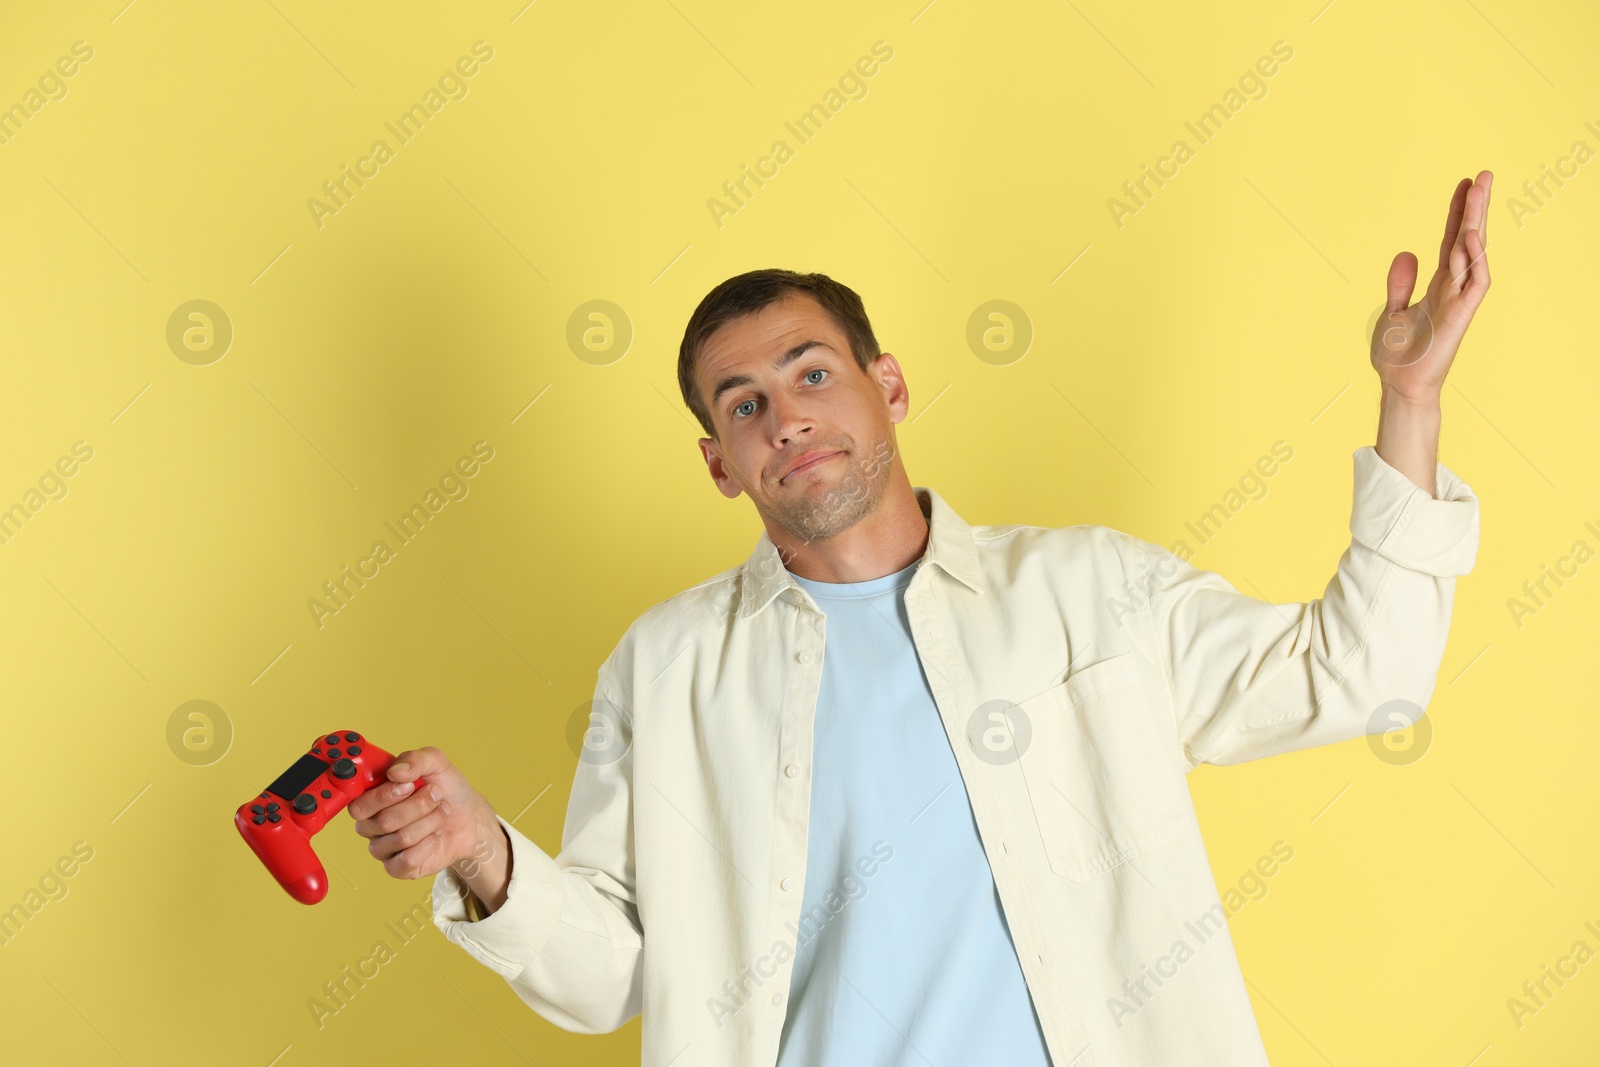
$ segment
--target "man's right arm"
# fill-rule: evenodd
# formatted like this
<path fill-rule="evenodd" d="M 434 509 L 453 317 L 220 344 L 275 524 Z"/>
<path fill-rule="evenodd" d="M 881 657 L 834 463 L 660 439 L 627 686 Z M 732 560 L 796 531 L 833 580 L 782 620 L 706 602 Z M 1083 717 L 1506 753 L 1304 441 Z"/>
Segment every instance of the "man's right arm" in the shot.
<path fill-rule="evenodd" d="M 636 901 L 632 814 L 632 737 L 607 759 L 579 759 L 567 810 L 561 853 L 554 859 L 491 808 L 437 748 L 403 753 L 396 761 L 409 763 L 399 777 L 434 782 L 451 804 L 451 816 L 422 811 L 427 799 L 385 801 L 385 796 L 405 783 L 375 788 L 352 805 L 358 828 L 394 878 L 416 878 L 436 873 L 433 889 L 433 921 L 447 938 L 507 980 L 519 997 L 543 1017 L 569 1031 L 587 1033 L 613 1032 L 643 1010 L 643 932 Z M 384 804 L 417 804 L 405 814 L 424 828 L 412 846 L 423 850 L 414 860 L 385 842 L 407 830 L 385 815 Z M 595 700 L 617 709 L 626 728 L 628 709 L 602 694 L 611 693 L 604 667 Z"/>

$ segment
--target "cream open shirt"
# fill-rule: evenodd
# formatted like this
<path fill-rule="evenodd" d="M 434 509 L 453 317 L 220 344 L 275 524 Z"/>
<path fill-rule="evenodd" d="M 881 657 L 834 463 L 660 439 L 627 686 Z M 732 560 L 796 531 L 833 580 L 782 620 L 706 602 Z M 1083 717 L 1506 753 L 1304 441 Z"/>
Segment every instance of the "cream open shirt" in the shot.
<path fill-rule="evenodd" d="M 933 489 L 914 489 L 932 527 L 924 559 L 904 595 L 915 645 L 957 760 L 1023 970 L 1056 1067 L 1267 1064 L 1184 777 L 1200 763 L 1229 764 L 1380 732 L 1372 713 L 1391 699 L 1426 707 L 1435 687 L 1458 576 L 1472 569 L 1479 539 L 1478 499 L 1441 463 L 1436 500 L 1366 447 L 1355 451 L 1351 540 L 1320 600 L 1275 606 L 1239 593 L 1221 577 L 1183 563 L 1163 548 L 1104 527 L 968 526 Z M 577 765 L 559 854 L 553 859 L 502 818 L 514 863 L 505 906 L 475 922 L 477 902 L 448 868 L 434 880 L 434 922 L 449 939 L 497 973 L 541 1016 L 570 1031 L 608 1033 L 642 1012 L 642 1067 L 773 1065 L 778 1052 L 806 866 L 813 717 L 823 666 L 825 615 L 789 575 L 765 531 L 745 563 L 651 607 L 633 622 L 599 669 L 595 696 L 631 730 L 631 744 Z M 1180 940 L 1199 944 L 1187 926 L 1209 914 L 1221 927 L 1132 1013 L 1115 1020 L 1108 1004 Z M 1013 702 L 1018 759 L 979 758 L 989 713 Z"/>

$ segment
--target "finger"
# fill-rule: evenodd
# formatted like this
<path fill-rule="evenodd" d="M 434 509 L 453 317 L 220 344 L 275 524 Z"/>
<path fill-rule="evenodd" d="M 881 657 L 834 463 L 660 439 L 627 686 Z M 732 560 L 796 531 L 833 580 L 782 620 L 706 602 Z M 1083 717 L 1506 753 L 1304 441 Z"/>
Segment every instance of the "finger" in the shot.
<path fill-rule="evenodd" d="M 1467 249 L 1466 235 L 1476 230 L 1486 240 L 1486 229 L 1490 188 L 1492 173 L 1486 170 L 1481 172 L 1468 192 L 1465 213 L 1456 247 L 1465 254 L 1467 266 L 1464 270 L 1470 270 L 1473 257 Z M 1463 269 L 1456 265 L 1458 261 L 1452 251 L 1452 279 L 1457 288 L 1464 286 L 1468 280 L 1463 274 Z"/>
<path fill-rule="evenodd" d="M 1465 287 L 1469 279 L 1471 263 L 1471 258 L 1466 247 L 1466 240 L 1461 240 L 1450 250 L 1450 278 L 1446 290 L 1449 295 L 1455 295 Z M 1468 230 L 1463 232 L 1470 235 L 1473 231 Z"/>
<path fill-rule="evenodd" d="M 435 875 L 446 866 L 442 851 L 442 831 L 435 831 L 422 840 L 385 860 L 384 865 L 386 872 L 395 878 L 413 879 Z"/>
<path fill-rule="evenodd" d="M 421 818 L 439 807 L 443 807 L 448 815 L 449 803 L 440 801 L 442 794 L 437 786 L 429 785 L 396 803 L 383 808 L 371 816 L 356 822 L 356 831 L 362 836 L 374 839 L 393 832 L 404 826 Z"/>
<path fill-rule="evenodd" d="M 353 818 L 359 822 L 370 818 L 383 809 L 390 807 L 411 795 L 416 787 L 414 781 L 384 783 L 369 790 L 348 805 L 347 809 Z"/>
<path fill-rule="evenodd" d="M 1489 213 L 1488 209 L 1492 193 L 1492 187 L 1493 175 L 1491 171 L 1485 170 L 1478 175 L 1478 182 L 1483 186 L 1482 203 L 1482 208 L 1476 228 L 1482 237 L 1486 248 L 1487 236 L 1487 225 Z"/>
<path fill-rule="evenodd" d="M 419 819 L 403 826 L 391 833 L 373 838 L 369 843 L 368 850 L 374 857 L 386 861 L 396 854 L 422 841 L 443 827 L 446 816 L 442 811 L 436 809 Z"/>
<path fill-rule="evenodd" d="M 1481 231 L 1475 230 L 1468 233 L 1467 250 L 1472 254 L 1469 283 L 1466 290 L 1475 303 L 1481 300 L 1491 282 L 1486 252 L 1486 247 Z"/>
<path fill-rule="evenodd" d="M 1472 179 L 1462 178 L 1455 188 L 1447 215 L 1447 222 L 1439 254 L 1439 269 L 1446 269 L 1449 264 L 1450 253 L 1456 245 L 1467 203 L 1468 194 L 1473 185 Z"/>

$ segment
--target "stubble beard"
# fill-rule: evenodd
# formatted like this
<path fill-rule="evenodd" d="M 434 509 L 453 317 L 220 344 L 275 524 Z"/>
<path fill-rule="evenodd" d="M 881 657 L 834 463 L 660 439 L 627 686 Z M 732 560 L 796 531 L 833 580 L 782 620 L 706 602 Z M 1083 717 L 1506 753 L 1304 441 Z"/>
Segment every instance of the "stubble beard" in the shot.
<path fill-rule="evenodd" d="M 861 464 L 855 450 L 846 450 L 842 457 L 846 467 L 833 483 L 819 486 L 779 487 L 780 493 L 771 500 L 771 517 L 795 538 L 807 543 L 827 540 L 850 528 L 877 508 L 887 490 L 892 467 L 889 463 Z M 869 450 L 869 455 L 882 455 L 884 448 L 891 447 L 886 439 Z"/>

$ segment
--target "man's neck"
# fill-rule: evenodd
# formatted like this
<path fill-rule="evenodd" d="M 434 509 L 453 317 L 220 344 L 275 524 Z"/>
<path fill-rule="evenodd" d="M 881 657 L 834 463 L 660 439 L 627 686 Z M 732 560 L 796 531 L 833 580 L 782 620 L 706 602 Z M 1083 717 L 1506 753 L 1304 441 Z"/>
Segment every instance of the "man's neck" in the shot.
<path fill-rule="evenodd" d="M 908 480 L 903 478 L 893 480 L 876 510 L 846 530 L 826 540 L 807 542 L 768 522 L 768 533 L 789 572 L 810 580 L 832 583 L 857 583 L 892 574 L 911 565 L 924 555 L 930 532 L 929 522 Z"/>

